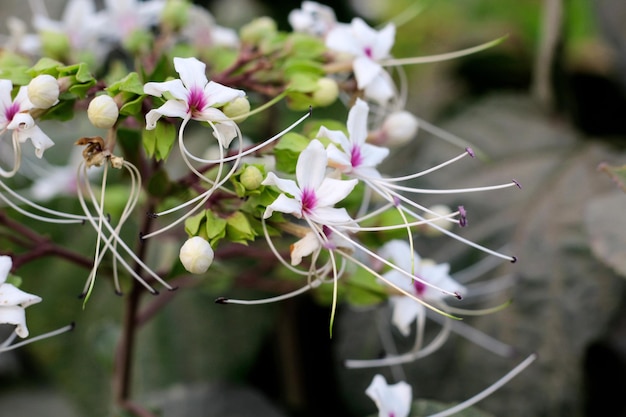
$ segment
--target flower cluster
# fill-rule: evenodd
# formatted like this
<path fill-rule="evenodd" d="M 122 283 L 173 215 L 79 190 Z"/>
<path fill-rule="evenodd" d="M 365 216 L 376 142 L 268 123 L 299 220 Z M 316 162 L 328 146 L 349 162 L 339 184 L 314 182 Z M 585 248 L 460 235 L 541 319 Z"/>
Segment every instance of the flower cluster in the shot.
<path fill-rule="evenodd" d="M 60 21 L 51 20 L 44 9 L 34 10 L 33 27 L 37 34 L 26 34 L 15 21 L 7 44 L 14 59 L 0 61 L 0 107 L 0 141 L 13 150 L 9 168 L 0 171 L 7 180 L 22 176 L 33 184 L 31 189 L 17 190 L 12 182 L 0 182 L 2 200 L 21 215 L 38 221 L 91 227 L 95 234 L 90 253 L 71 253 L 58 247 L 49 251 L 87 268 L 86 281 L 81 292 L 86 307 L 96 285 L 96 276 L 107 276 L 118 295 L 141 286 L 156 295 L 160 286 L 173 291 L 188 274 L 209 275 L 225 250 L 249 245 L 261 250 L 264 259 L 273 254 L 273 268 L 301 279 L 293 290 L 264 299 L 244 300 L 222 297 L 216 301 L 223 304 L 255 304 L 275 302 L 313 290 L 322 292 L 331 287 L 331 333 L 338 303 L 344 302 L 342 289 L 358 283 L 376 295 L 369 303 L 389 302 L 393 313 L 388 327 L 409 338 L 415 322 L 415 344 L 412 351 L 379 359 L 347 360 L 347 367 L 384 366 L 421 359 L 444 344 L 457 316 L 467 313 L 456 301 L 473 296 L 468 286 L 455 280 L 446 259 L 441 264 L 418 255 L 414 242 L 431 234 L 447 235 L 494 259 L 515 262 L 516 258 L 465 239 L 458 230 L 468 224 L 465 207 L 425 206 L 419 195 L 488 192 L 519 186 L 516 181 L 464 189 L 424 189 L 412 185 L 418 179 L 475 154 L 465 147 L 449 159 L 400 177 L 391 176 L 380 168 L 393 149 L 403 147 L 429 125 L 404 108 L 405 88 L 388 68 L 452 58 L 493 46 L 498 41 L 440 56 L 396 60 L 392 54 L 397 29 L 391 22 L 378 30 L 357 17 L 348 23 L 338 22 L 332 9 L 308 0 L 288 16 L 293 32 L 281 32 L 270 18 L 258 18 L 236 31 L 219 26 L 206 10 L 183 0 L 107 1 L 100 11 L 92 0 L 70 0 Z M 10 257 L 0 256 L 0 321 L 15 325 L 17 336 L 28 336 L 23 308 L 42 300 L 5 283 L 11 264 Z M 381 416 L 408 416 L 411 408 L 411 388 L 403 381 L 391 386 L 378 374 L 366 392 L 378 406 Z M 88 136 L 55 138 L 55 143 L 38 125 L 39 120 L 54 119 L 67 122 L 84 110 L 93 130 Z M 45 151 L 61 141 L 80 150 L 63 168 L 44 164 L 22 154 L 21 144 L 30 139 L 40 160 Z M 179 261 L 152 267 L 147 260 L 147 246 L 159 241 L 177 241 Z M 476 330 L 472 340 L 503 356 L 512 350 Z M 70 197 L 78 202 L 79 212 L 62 211 L 46 201 Z M 427 317 L 441 324 L 438 336 L 428 344 L 423 344 Z M 338 118 L 317 120 L 316 109 L 331 106 Z M 46 195 L 38 191 L 48 178 L 59 178 Z M 125 231 L 140 223 L 139 237 L 133 242 Z M 167 257 L 158 244 L 151 246 L 158 256 Z M 496 306 L 477 313 L 487 313 L 503 307 Z M 255 117 L 271 111 L 270 117 Z"/>

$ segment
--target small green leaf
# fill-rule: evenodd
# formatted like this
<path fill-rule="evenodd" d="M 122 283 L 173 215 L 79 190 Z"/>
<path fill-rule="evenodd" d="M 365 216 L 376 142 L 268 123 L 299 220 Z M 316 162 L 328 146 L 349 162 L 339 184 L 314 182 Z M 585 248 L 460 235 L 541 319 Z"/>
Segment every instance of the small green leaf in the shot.
<path fill-rule="evenodd" d="M 148 157 L 151 158 L 154 156 L 156 149 L 156 133 L 155 129 L 150 130 L 144 129 L 142 132 L 142 143 L 145 151 Z"/>
<path fill-rule="evenodd" d="M 186 232 L 190 237 L 197 236 L 203 223 L 206 219 L 206 215 L 204 211 L 203 211 L 195 215 L 188 217 L 185 221 L 184 227 Z"/>
<path fill-rule="evenodd" d="M 233 242 L 238 243 L 245 244 L 249 241 L 253 241 L 256 235 L 255 231 L 251 226 L 246 215 L 241 212 L 236 212 L 227 218 L 227 223 L 226 230 L 228 238 Z"/>
<path fill-rule="evenodd" d="M 206 224 L 205 228 L 209 242 L 211 243 L 211 246 L 215 247 L 216 243 L 220 240 L 226 236 L 226 231 L 227 221 L 216 214 L 210 210 L 206 210 Z"/>
<path fill-rule="evenodd" d="M 144 84 L 140 81 L 139 76 L 136 72 L 130 72 L 127 76 L 120 80 L 110 85 L 106 90 L 115 95 L 121 92 L 128 92 L 140 95 L 144 95 L 144 89 L 143 91 Z"/>
<path fill-rule="evenodd" d="M 295 169 L 298 158 L 300 154 L 306 147 L 310 143 L 309 139 L 302 135 L 292 132 L 288 132 L 281 138 L 275 148 L 276 168 L 280 171 L 287 173 L 295 173 Z"/>
<path fill-rule="evenodd" d="M 141 110 L 143 103 L 144 96 L 137 96 L 134 100 L 130 100 L 125 102 L 120 109 L 120 115 L 130 116 L 139 114 Z"/>

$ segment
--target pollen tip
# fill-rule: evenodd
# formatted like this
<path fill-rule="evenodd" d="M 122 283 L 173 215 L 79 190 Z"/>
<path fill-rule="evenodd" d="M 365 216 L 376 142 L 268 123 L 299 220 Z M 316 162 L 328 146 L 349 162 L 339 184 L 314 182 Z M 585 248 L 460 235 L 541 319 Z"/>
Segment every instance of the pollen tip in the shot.
<path fill-rule="evenodd" d="M 168 287 L 168 291 L 174 291 L 178 290 L 179 287 L 177 286 L 173 286 L 175 287 Z"/>
<path fill-rule="evenodd" d="M 74 329 L 76 326 L 76 324 L 73 320 L 69 325 L 70 326 L 69 331 L 75 330 Z"/>
<path fill-rule="evenodd" d="M 469 156 L 473 158 L 475 157 L 475 154 L 472 148 L 470 147 L 468 147 L 464 149 L 466 150 L 466 151 Z"/>
<path fill-rule="evenodd" d="M 86 293 L 84 292 L 82 293 L 80 293 L 77 298 L 80 299 L 84 299 L 86 297 Z"/>
<path fill-rule="evenodd" d="M 455 292 L 454 295 L 458 300 L 462 300 L 463 298 L 461 294 L 457 292 Z"/>
<path fill-rule="evenodd" d="M 215 299 L 215 303 L 218 304 L 227 304 L 228 302 L 228 298 L 224 297 L 219 297 Z"/>
<path fill-rule="evenodd" d="M 120 290 L 115 290 L 115 295 L 119 296 L 123 296 L 123 292 Z"/>
<path fill-rule="evenodd" d="M 159 217 L 157 213 L 151 212 L 146 212 L 146 215 L 150 218 L 155 219 Z"/>
<path fill-rule="evenodd" d="M 512 182 L 520 189 L 522 189 L 522 186 L 521 185 L 517 180 L 513 179 L 512 178 Z"/>
<path fill-rule="evenodd" d="M 151 295 L 156 296 L 160 294 L 161 293 L 157 290 L 153 288 L 149 289 L 149 290 L 151 294 Z"/>
<path fill-rule="evenodd" d="M 511 263 L 516 263 L 518 260 L 519 259 L 515 256 L 512 256 L 511 259 Z"/>
<path fill-rule="evenodd" d="M 311 116 L 313 111 L 313 108 L 310 104 L 309 108 L 308 115 Z"/>
<path fill-rule="evenodd" d="M 139 232 L 139 235 L 140 241 L 144 241 L 145 240 L 144 235 L 144 233 L 143 232 Z"/>
<path fill-rule="evenodd" d="M 466 227 L 467 225 L 467 213 L 463 206 L 459 206 L 458 209 L 460 215 L 459 220 L 459 226 L 462 227 Z"/>

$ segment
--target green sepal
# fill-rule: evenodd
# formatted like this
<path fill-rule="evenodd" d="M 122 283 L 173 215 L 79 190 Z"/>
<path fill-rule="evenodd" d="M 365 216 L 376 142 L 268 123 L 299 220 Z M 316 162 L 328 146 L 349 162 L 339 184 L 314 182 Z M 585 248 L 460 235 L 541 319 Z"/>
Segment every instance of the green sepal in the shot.
<path fill-rule="evenodd" d="M 14 53 L 7 51 L 3 51 L 0 55 L 0 78 L 10 80 L 15 85 L 25 85 L 29 83 L 31 79 L 30 73 L 28 73 L 30 62 L 23 57 Z"/>
<path fill-rule="evenodd" d="M 144 85 L 141 81 L 137 72 L 131 72 L 122 79 L 116 82 L 111 84 L 106 90 L 114 96 L 121 92 L 126 92 L 135 94 L 140 95 L 144 95 Z"/>
<path fill-rule="evenodd" d="M 308 145 L 310 141 L 304 136 L 294 132 L 289 132 L 284 135 L 281 138 L 274 149 L 274 152 L 276 160 L 276 169 L 289 174 L 294 174 L 298 158 L 300 154 Z"/>
<path fill-rule="evenodd" d="M 205 210 L 205 231 L 207 235 L 207 239 L 212 247 L 216 247 L 217 242 L 226 236 L 227 221 L 219 216 L 211 210 Z"/>
<path fill-rule="evenodd" d="M 327 50 L 327 49 L 322 39 L 305 34 L 295 32 L 297 33 L 291 33 L 286 41 L 288 50 L 291 55 L 296 57 L 313 58 L 321 57 Z"/>
<path fill-rule="evenodd" d="M 162 121 L 158 121 L 155 128 L 150 130 L 144 129 L 142 133 L 142 142 L 147 155 L 150 157 L 154 157 L 157 161 L 165 160 L 168 156 L 176 140 L 176 130 L 173 124 Z"/>
<path fill-rule="evenodd" d="M 142 108 L 144 96 L 139 96 L 134 99 L 126 101 L 120 109 L 120 114 L 126 116 L 131 116 L 139 114 Z"/>
<path fill-rule="evenodd" d="M 206 236 L 200 234 L 203 225 L 206 221 L 206 213 L 203 211 L 199 213 L 189 217 L 185 221 L 184 228 L 189 237 L 200 236 L 206 238 Z M 202 230 L 202 232 L 206 233 L 206 230 Z"/>
<path fill-rule="evenodd" d="M 60 100 L 57 104 L 52 107 L 44 112 L 39 118 L 42 120 L 49 120 L 68 121 L 74 119 L 74 109 L 75 99 L 70 98 L 68 99 Z"/>
<path fill-rule="evenodd" d="M 230 182 L 231 182 L 238 197 L 245 197 L 253 195 L 257 195 L 261 193 L 264 187 L 260 186 L 254 189 L 250 189 L 246 188 L 244 184 L 242 184 L 241 179 L 242 174 L 244 173 L 249 166 L 255 166 L 260 172 L 264 179 L 267 173 L 264 164 L 248 164 L 244 163 L 238 170 L 237 172 L 230 177 Z"/>
<path fill-rule="evenodd" d="M 307 59 L 297 58 L 292 58 L 287 60 L 286 60 L 283 66 L 283 70 L 286 76 L 289 78 L 299 74 L 304 75 L 310 76 L 314 76 L 316 80 L 326 74 L 321 63 Z"/>
<path fill-rule="evenodd" d="M 229 216 L 226 220 L 227 223 L 226 228 L 227 237 L 231 242 L 245 244 L 246 246 L 249 241 L 254 241 L 256 234 L 247 217 L 244 213 L 238 211 Z"/>
<path fill-rule="evenodd" d="M 6 279 L 5 283 L 8 284 L 10 284 L 18 288 L 22 285 L 23 280 L 20 276 L 14 275 L 9 273 L 9 274 Z"/>

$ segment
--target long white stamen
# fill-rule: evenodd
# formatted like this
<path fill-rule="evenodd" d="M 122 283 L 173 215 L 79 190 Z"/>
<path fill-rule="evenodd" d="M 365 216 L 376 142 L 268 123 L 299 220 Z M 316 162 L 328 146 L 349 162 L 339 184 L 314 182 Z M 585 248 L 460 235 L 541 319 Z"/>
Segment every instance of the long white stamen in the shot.
<path fill-rule="evenodd" d="M 513 187 L 519 187 L 518 183 L 514 181 L 512 182 L 496 185 L 481 187 L 466 188 L 456 189 L 423 189 L 404 186 L 393 184 L 386 184 L 386 187 L 393 189 L 410 193 L 433 194 L 450 194 L 467 193 L 489 191 Z"/>
<path fill-rule="evenodd" d="M 322 283 L 321 279 L 317 279 L 310 282 L 310 283 L 299 289 L 288 293 L 273 297 L 263 299 L 253 300 L 245 300 L 225 298 L 219 298 L 216 302 L 220 304 L 234 304 L 251 305 L 266 304 L 270 303 L 279 302 L 297 296 L 317 287 Z"/>
<path fill-rule="evenodd" d="M 452 320 L 448 319 L 444 319 L 444 325 L 434 339 L 425 347 L 423 349 L 411 351 L 403 354 L 385 357 L 380 359 L 358 360 L 345 360 L 345 366 L 352 369 L 399 365 L 400 364 L 411 362 L 425 357 L 437 351 L 446 341 L 450 333 L 450 327 Z"/>
<path fill-rule="evenodd" d="M 465 151 L 465 152 L 449 160 L 444 162 L 425 170 L 412 174 L 404 176 L 399 177 L 387 178 L 366 178 L 372 180 L 379 182 L 391 183 L 396 182 L 405 181 L 413 179 L 429 174 L 438 170 L 470 155 L 469 151 Z"/>
<path fill-rule="evenodd" d="M 507 37 L 502 37 L 492 41 L 469 48 L 457 51 L 442 54 L 420 57 L 414 57 L 398 59 L 379 60 L 379 64 L 383 66 L 396 66 L 418 64 L 439 62 L 454 59 L 475 53 L 492 47 L 502 42 Z"/>
<path fill-rule="evenodd" d="M 21 146 L 19 140 L 17 139 L 17 135 L 14 134 L 12 135 L 13 153 L 14 160 L 13 165 L 13 170 L 7 171 L 0 167 L 0 175 L 6 178 L 10 178 L 14 176 L 20 168 L 21 160 Z M 0 136 L 8 130 L 5 128 L 1 133 L 0 131 Z"/>
<path fill-rule="evenodd" d="M 14 344 L 9 346 L 4 346 L 4 342 L 0 349 L 0 353 L 6 352 L 23 346 L 31 343 L 58 335 L 69 331 L 74 328 L 74 323 L 69 325 L 65 326 L 56 330 L 42 334 L 20 342 Z M 13 336 L 12 341 L 15 336 Z"/>
<path fill-rule="evenodd" d="M 449 409 L 439 413 L 433 414 L 427 417 L 445 417 L 450 416 L 471 406 L 484 399 L 503 386 L 520 373 L 527 368 L 530 364 L 536 360 L 537 356 L 534 352 L 512 370 L 499 380 L 497 381 L 486 389 L 473 397 Z"/>

